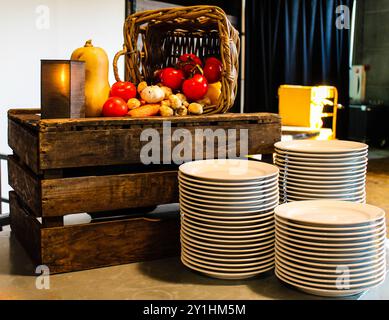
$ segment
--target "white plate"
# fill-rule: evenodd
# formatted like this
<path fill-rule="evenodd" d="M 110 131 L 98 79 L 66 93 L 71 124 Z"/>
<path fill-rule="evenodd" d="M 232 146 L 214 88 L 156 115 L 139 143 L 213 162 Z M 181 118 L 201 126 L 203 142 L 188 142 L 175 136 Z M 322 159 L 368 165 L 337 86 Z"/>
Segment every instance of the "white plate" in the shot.
<path fill-rule="evenodd" d="M 287 203 L 296 202 L 322 200 L 324 200 L 317 197 L 307 197 L 309 196 L 304 197 L 300 197 L 289 195 L 291 196 L 284 196 L 284 194 L 280 194 L 280 203 L 282 203 L 289 202 Z M 363 204 L 366 202 L 366 198 L 364 196 L 362 197 L 354 198 L 340 197 L 336 198 L 331 196 L 332 197 L 325 198 L 325 200 L 339 201 L 356 203 Z"/>
<path fill-rule="evenodd" d="M 363 175 L 355 177 L 347 177 L 340 180 L 339 179 L 335 179 L 323 177 L 313 179 L 309 179 L 303 178 L 299 175 L 291 174 L 290 173 L 285 176 L 281 175 L 280 176 L 279 181 L 288 183 L 290 182 L 304 183 L 312 185 L 322 186 L 343 185 L 347 184 L 348 185 L 358 184 L 362 182 L 365 183 L 366 179 L 366 175 Z"/>
<path fill-rule="evenodd" d="M 181 220 L 181 225 L 190 231 L 199 235 L 222 239 L 248 239 L 246 240 L 252 239 L 256 239 L 261 236 L 271 231 L 274 232 L 274 224 L 270 224 L 270 225 L 261 229 L 257 229 L 257 231 L 253 233 L 242 233 L 238 231 L 232 232 L 218 231 L 217 233 L 215 230 L 208 228 L 204 229 L 189 223 L 185 219 Z"/>
<path fill-rule="evenodd" d="M 276 262 L 275 264 L 277 269 L 285 274 L 290 276 L 298 280 L 310 282 L 314 285 L 319 287 L 323 286 L 330 289 L 332 285 L 336 289 L 338 279 L 323 279 L 318 277 L 314 275 L 313 276 L 299 273 L 293 269 L 284 267 Z M 348 282 L 350 286 L 350 289 L 366 285 L 366 283 L 370 283 L 377 280 L 382 279 L 386 272 L 386 268 L 377 269 L 377 273 L 369 274 L 363 277 L 359 278 L 348 278 Z"/>
<path fill-rule="evenodd" d="M 288 220 L 311 224 L 313 225 L 350 226 L 354 226 L 374 222 L 385 217 L 385 213 L 381 208 L 366 204 L 358 204 L 347 202 L 340 202 L 329 200 L 318 200 L 316 201 L 297 202 L 278 206 L 275 210 L 275 215 Z"/>
<path fill-rule="evenodd" d="M 184 252 L 181 252 L 181 257 L 183 257 L 188 261 L 193 264 L 194 264 L 199 267 L 203 267 L 210 270 L 220 272 L 225 272 L 229 273 L 236 272 L 249 272 L 258 270 L 263 268 L 263 266 L 267 266 L 271 263 L 275 264 L 274 263 L 274 257 L 272 257 L 266 261 L 262 261 L 264 262 L 256 265 L 253 265 L 248 267 L 234 268 L 229 265 L 219 266 L 214 265 L 216 264 L 207 263 L 204 261 L 200 261 L 188 255 Z"/>
<path fill-rule="evenodd" d="M 201 199 L 205 199 L 231 201 L 241 201 L 260 200 L 266 197 L 271 193 L 275 192 L 278 188 L 278 184 L 274 184 L 271 188 L 264 190 L 253 195 L 241 195 L 237 196 L 233 195 L 224 193 L 215 194 L 210 192 L 205 193 L 199 192 L 199 191 L 180 184 L 179 188 L 180 192 L 182 192 L 189 196 L 195 197 Z"/>
<path fill-rule="evenodd" d="M 199 220 L 201 219 L 205 221 L 212 221 L 215 223 L 237 225 L 243 225 L 250 226 L 254 225 L 258 223 L 264 223 L 269 221 L 269 218 L 274 219 L 274 207 L 268 210 L 258 214 L 247 215 L 241 214 L 235 215 L 220 213 L 213 214 L 213 215 L 208 212 L 202 213 L 197 212 L 181 204 L 181 211 L 185 214 L 189 214 L 189 216 Z"/>
<path fill-rule="evenodd" d="M 321 179 L 321 176 L 325 176 L 326 178 L 335 179 L 340 179 L 355 178 L 355 175 L 359 177 L 365 175 L 367 171 L 366 168 L 361 169 L 353 171 L 339 170 L 341 171 L 335 172 L 323 171 L 301 170 L 285 168 L 279 167 L 280 171 L 280 177 L 284 177 L 284 176 L 289 174 L 290 173 L 297 175 L 296 174 L 300 176 L 300 178 L 306 177 L 308 179 L 316 179 L 312 177 L 315 177 Z"/>
<path fill-rule="evenodd" d="M 327 242 L 329 243 L 347 241 L 351 242 L 356 241 L 362 242 L 371 239 L 376 238 L 380 238 L 387 231 L 385 226 L 376 231 L 376 232 L 365 235 L 361 235 L 351 236 L 350 235 L 344 236 L 337 236 L 339 235 L 329 237 L 322 235 L 318 236 L 313 235 L 309 235 L 298 233 L 293 230 L 282 227 L 280 225 L 277 221 L 276 223 L 276 230 L 282 234 L 286 236 L 291 236 L 293 240 L 295 237 L 299 239 L 305 239 L 313 242 L 318 241 Z"/>
<path fill-rule="evenodd" d="M 367 224 L 363 226 L 355 227 L 337 227 L 332 225 L 330 226 L 315 226 L 308 223 L 288 220 L 283 218 L 279 216 L 275 216 L 276 220 L 288 225 L 306 230 L 313 230 L 321 232 L 319 233 L 332 232 L 345 232 L 349 233 L 360 232 L 372 232 L 383 225 L 385 225 L 385 218 L 382 218 Z"/>
<path fill-rule="evenodd" d="M 268 187 L 272 188 L 278 181 L 278 179 L 276 179 L 270 183 L 263 186 L 255 186 L 257 185 L 251 186 L 241 186 L 235 187 L 225 186 L 224 184 L 220 184 L 220 186 L 204 185 L 193 183 L 187 182 L 180 178 L 178 178 L 179 182 L 186 187 L 188 186 L 193 188 L 201 192 L 207 192 L 208 190 L 215 191 L 219 191 L 227 194 L 228 193 L 236 193 L 236 192 L 248 194 L 254 194 L 263 191 L 264 189 L 268 189 Z"/>
<path fill-rule="evenodd" d="M 243 236 L 247 235 L 249 237 L 254 237 L 265 230 L 269 230 L 270 228 L 274 228 L 274 221 L 270 220 L 265 226 L 261 227 L 257 227 L 253 229 L 247 230 L 239 228 L 231 229 L 225 229 L 227 228 L 219 229 L 211 225 L 202 224 L 200 225 L 196 222 L 192 220 L 187 216 L 185 215 L 181 217 L 181 222 L 187 225 L 191 228 L 197 230 L 201 232 L 206 232 L 214 234 L 229 235 L 239 235 Z"/>
<path fill-rule="evenodd" d="M 242 267 L 257 266 L 263 264 L 263 261 L 269 260 L 270 257 L 274 262 L 274 253 L 272 250 L 268 250 L 268 252 L 263 254 L 263 255 L 252 258 L 246 259 L 231 259 L 231 257 L 226 255 L 222 258 L 217 258 L 210 256 L 208 256 L 194 252 L 193 250 L 188 248 L 182 247 L 182 251 L 188 256 L 192 258 L 193 256 L 193 261 L 200 262 L 204 260 L 205 262 L 209 262 L 209 264 L 213 263 L 217 266 L 216 264 L 220 264 L 237 267 Z"/>
<path fill-rule="evenodd" d="M 236 197 L 236 196 L 231 197 L 231 196 L 227 197 L 223 195 L 222 196 L 206 195 L 203 194 L 195 191 L 193 192 L 189 190 L 189 192 L 186 187 L 186 186 L 180 184 L 179 187 L 179 191 L 183 194 L 184 194 L 188 197 L 193 197 L 191 198 L 207 201 L 212 201 L 217 200 L 215 201 L 221 200 L 230 202 L 234 202 L 238 201 L 240 202 L 245 201 L 243 202 L 252 201 L 262 201 L 266 198 L 268 198 L 276 193 L 279 186 L 275 184 L 270 188 L 257 193 L 255 196 L 249 196 L 246 200 L 245 197 L 240 196 Z"/>
<path fill-rule="evenodd" d="M 307 286 L 301 285 L 302 284 L 297 284 L 281 274 L 275 272 L 277 277 L 278 278 L 285 283 L 293 286 L 301 291 L 305 292 L 305 293 L 319 296 L 330 297 L 345 297 L 352 296 L 360 294 L 369 289 L 369 288 L 354 290 L 330 290 L 318 289 Z"/>
<path fill-rule="evenodd" d="M 337 288 L 336 284 L 330 285 L 332 284 L 315 283 L 314 280 L 316 279 L 302 280 L 300 279 L 290 272 L 286 272 L 276 267 L 276 272 L 281 274 L 283 276 L 287 276 L 290 280 L 295 282 L 297 284 L 301 284 L 305 286 L 310 286 L 314 288 L 321 289 L 333 290 L 337 290 Z M 349 290 L 356 290 L 361 288 L 365 289 L 380 283 L 385 279 L 385 272 L 382 272 L 379 276 L 379 277 L 373 280 L 368 280 L 365 282 L 352 284 L 348 284 Z"/>
<path fill-rule="evenodd" d="M 325 228 L 321 230 L 310 229 L 305 226 L 300 225 L 287 222 L 289 221 L 281 220 L 278 216 L 276 220 L 276 225 L 283 229 L 288 230 L 294 233 L 298 234 L 315 236 L 326 237 L 347 237 L 345 236 L 351 237 L 367 235 L 378 233 L 386 228 L 384 221 L 376 225 L 376 227 L 372 227 L 363 231 L 349 232 L 339 231 L 335 228 L 329 228 L 325 230 Z"/>
<path fill-rule="evenodd" d="M 252 254 L 243 255 L 245 254 L 239 254 L 215 253 L 214 251 L 204 250 L 200 250 L 192 245 L 187 245 L 186 241 L 181 239 L 181 247 L 188 251 L 195 256 L 197 255 L 199 258 L 204 257 L 208 260 L 211 260 L 221 262 L 248 262 L 252 261 L 255 262 L 259 260 L 268 254 L 274 253 L 274 246 L 270 246 L 266 249 L 256 252 Z"/>
<path fill-rule="evenodd" d="M 331 154 L 309 153 L 305 153 L 299 152 L 301 153 L 286 151 L 275 148 L 275 152 L 277 156 L 281 156 L 290 157 L 290 156 L 297 157 L 305 159 L 314 159 L 323 160 L 327 159 L 336 161 L 347 158 L 351 160 L 358 159 L 365 157 L 368 157 L 368 151 L 356 152 Z"/>
<path fill-rule="evenodd" d="M 275 252 L 277 257 L 279 257 L 290 260 L 298 264 L 314 267 L 323 268 L 336 268 L 340 266 L 344 268 L 348 268 L 350 269 L 358 267 L 362 267 L 373 266 L 381 265 L 382 261 L 386 261 L 385 260 L 386 253 L 385 252 L 379 256 L 375 259 L 368 259 L 363 261 L 349 262 L 345 263 L 325 261 L 319 262 L 310 261 L 306 260 L 303 256 L 297 258 L 293 257 L 289 254 L 286 254 L 280 251 L 279 247 L 275 246 Z"/>
<path fill-rule="evenodd" d="M 316 252 L 311 250 L 311 248 L 307 246 L 298 246 L 301 248 L 297 248 L 286 241 L 284 242 L 282 239 L 278 238 L 276 240 L 276 244 L 284 248 L 287 248 L 288 250 L 297 254 L 313 257 L 324 258 L 349 258 L 374 255 L 375 253 L 380 252 L 386 249 L 384 245 L 379 246 L 357 252 L 351 253 L 347 251 L 339 250 L 336 252 L 330 252 L 326 250 Z"/>
<path fill-rule="evenodd" d="M 320 248 L 320 250 L 325 250 L 328 248 L 353 248 L 364 247 L 368 246 L 373 245 L 381 246 L 384 241 L 386 240 L 385 238 L 386 234 L 383 235 L 382 238 L 366 241 L 361 243 L 355 242 L 357 243 L 351 243 L 351 242 L 347 244 L 339 243 L 321 243 L 302 240 L 289 237 L 281 233 L 276 233 L 276 238 L 279 239 L 281 238 L 283 240 L 287 243 L 297 244 L 302 245 L 310 245 L 312 249 L 313 248 Z"/>
<path fill-rule="evenodd" d="M 339 271 L 339 266 L 333 266 L 329 268 L 311 267 L 305 265 L 300 263 L 297 264 L 292 261 L 288 259 L 285 259 L 278 255 L 276 255 L 276 261 L 281 264 L 285 265 L 305 271 L 314 273 L 324 277 L 334 275 L 339 276 L 338 269 Z M 359 275 L 374 272 L 379 269 L 386 267 L 386 262 L 387 261 L 383 260 L 376 265 L 361 267 L 354 268 L 350 268 L 349 271 L 350 276 L 354 277 L 358 277 Z"/>
<path fill-rule="evenodd" d="M 278 168 L 269 164 L 256 161 L 233 159 L 216 159 L 214 160 L 202 160 L 185 163 L 179 167 L 179 171 L 186 175 L 192 176 L 196 178 L 205 180 L 226 182 L 231 181 L 231 182 L 238 181 L 238 182 L 249 181 L 257 179 L 264 179 L 268 177 L 272 177 L 278 174 Z"/>
<path fill-rule="evenodd" d="M 346 257 L 341 256 L 331 257 L 325 256 L 327 257 L 312 256 L 305 253 L 297 252 L 290 250 L 287 245 L 283 245 L 279 242 L 276 241 L 276 248 L 282 253 L 289 257 L 299 258 L 305 261 L 319 262 L 324 263 L 336 263 L 340 265 L 351 263 L 358 263 L 371 261 L 375 261 L 382 257 L 385 252 L 386 248 L 381 248 L 380 251 L 375 251 L 369 252 L 363 255 L 358 256 Z"/>
<path fill-rule="evenodd" d="M 368 150 L 368 145 L 362 143 L 350 141 L 334 140 L 293 140 L 291 141 L 276 142 L 274 146 L 278 149 L 286 151 L 296 152 L 311 153 L 328 154 L 328 153 L 332 154 L 356 152 L 362 152 Z"/>
<path fill-rule="evenodd" d="M 211 189 L 202 189 L 191 186 L 187 184 L 180 183 L 180 187 L 181 185 L 185 190 L 185 191 L 197 194 L 204 197 L 206 196 L 220 198 L 221 196 L 225 199 L 236 198 L 256 198 L 263 193 L 269 191 L 267 190 L 272 190 L 277 187 L 277 183 L 279 181 L 274 182 L 276 183 L 273 183 L 266 188 L 260 189 L 254 189 L 254 191 L 250 191 L 250 190 L 246 192 L 244 191 L 215 191 Z"/>
<path fill-rule="evenodd" d="M 249 209 L 260 208 L 264 205 L 274 202 L 278 197 L 279 191 L 277 187 L 272 193 L 266 194 L 263 198 L 258 200 L 236 201 L 219 201 L 207 199 L 202 199 L 198 197 L 194 196 L 188 195 L 183 191 L 180 190 L 180 198 L 187 202 L 187 203 L 201 207 L 221 209 Z"/>
<path fill-rule="evenodd" d="M 251 210 L 237 211 L 216 210 L 199 208 L 199 207 L 188 204 L 184 201 L 180 202 L 180 206 L 184 207 L 184 209 L 188 209 L 195 213 L 203 213 L 208 214 L 210 217 L 212 214 L 221 215 L 226 219 L 256 219 L 261 217 L 261 213 L 265 213 L 270 210 L 273 210 L 279 203 L 278 199 L 275 199 L 274 202 L 265 205 L 260 209 L 256 209 L 252 211 Z M 238 215 L 240 216 L 233 216 Z"/>
<path fill-rule="evenodd" d="M 296 166 L 302 166 L 312 168 L 310 167 L 317 168 L 315 167 L 324 168 L 329 168 L 327 169 L 334 168 L 332 169 L 339 168 L 344 168 L 348 169 L 367 165 L 368 161 L 367 159 L 351 162 L 327 162 L 323 163 L 319 162 L 311 162 L 300 160 L 301 161 L 287 159 L 287 160 L 281 158 L 277 156 L 275 160 L 275 162 L 280 164 L 282 166 L 289 166 L 287 165 Z"/>
<path fill-rule="evenodd" d="M 239 273 L 230 273 L 216 272 L 203 268 L 199 268 L 198 266 L 194 265 L 186 260 L 185 259 L 184 257 L 181 257 L 181 260 L 184 265 L 193 270 L 201 273 L 207 276 L 214 278 L 228 280 L 240 280 L 252 278 L 271 270 L 274 269 L 274 263 L 267 265 L 269 266 L 264 266 L 263 268 L 253 272 Z"/>
<path fill-rule="evenodd" d="M 185 235 L 181 234 L 181 242 L 184 242 L 185 247 L 192 248 L 201 249 L 201 252 L 208 252 L 210 251 L 214 253 L 225 254 L 232 257 L 249 257 L 256 256 L 262 252 L 271 249 L 274 251 L 274 241 L 269 241 L 268 243 L 264 243 L 262 246 L 258 246 L 258 248 L 247 248 L 241 249 L 233 248 L 215 247 L 211 247 L 198 241 L 191 239 L 187 238 Z"/>
<path fill-rule="evenodd" d="M 280 193 L 287 197 L 299 197 L 316 198 L 321 199 L 319 198 L 327 199 L 332 198 L 353 199 L 360 198 L 366 196 L 366 193 L 365 188 L 357 190 L 353 190 L 352 192 L 337 192 L 335 191 L 330 193 L 328 192 L 324 193 L 305 191 L 301 192 L 288 189 L 280 188 Z"/>
<path fill-rule="evenodd" d="M 356 162 L 364 161 L 368 160 L 367 153 L 365 152 L 364 154 L 360 156 L 356 156 L 354 155 L 350 157 L 341 158 L 337 157 L 315 157 L 311 158 L 307 157 L 310 155 L 302 156 L 295 156 L 287 154 L 276 153 L 276 158 L 281 159 L 285 161 L 290 161 L 288 160 L 300 162 L 316 163 L 320 163 L 325 165 L 329 165 L 332 164 L 336 165 L 339 163 L 352 164 Z"/>
<path fill-rule="evenodd" d="M 288 193 L 289 191 L 302 192 L 307 192 L 307 191 L 312 194 L 342 194 L 346 193 L 347 194 L 364 191 L 366 188 L 365 184 L 361 184 L 361 185 L 350 188 L 336 188 L 314 189 L 308 186 L 304 187 L 298 187 L 291 185 L 288 183 L 282 183 L 281 181 L 279 186 L 281 190 Z"/>
<path fill-rule="evenodd" d="M 386 244 L 380 243 L 370 243 L 355 247 L 346 247 L 342 246 L 338 247 L 322 247 L 318 246 L 314 247 L 309 244 L 301 244 L 290 241 L 286 238 L 283 238 L 278 236 L 275 240 L 289 247 L 294 248 L 301 249 L 305 251 L 309 250 L 313 254 L 318 254 L 323 255 L 323 253 L 328 253 L 329 255 L 338 254 L 360 254 L 364 252 L 369 252 L 373 250 L 378 250 Z"/>
<path fill-rule="evenodd" d="M 365 186 L 366 182 L 364 177 L 360 182 L 355 182 L 340 184 L 320 184 L 320 182 L 317 184 L 312 184 L 292 181 L 289 179 L 280 179 L 279 181 L 279 185 L 285 185 L 286 187 L 293 188 L 307 188 L 320 191 L 323 190 L 339 189 L 343 190 L 346 189 L 361 188 Z"/>
<path fill-rule="evenodd" d="M 292 263 L 286 263 L 285 260 L 280 260 L 278 256 L 276 259 L 276 265 L 288 270 L 296 274 L 305 276 L 314 277 L 318 279 L 324 279 L 322 280 L 330 279 L 334 279 L 333 281 L 339 278 L 339 273 L 334 272 L 332 273 L 321 273 L 317 271 L 317 269 L 310 271 L 303 270 L 299 266 Z M 376 274 L 386 269 L 386 265 L 382 264 L 381 266 L 378 266 L 367 271 L 363 271 L 358 273 L 352 273 L 348 275 L 351 282 L 354 282 L 364 277 L 368 277 Z"/>
<path fill-rule="evenodd" d="M 181 231 L 190 237 L 194 237 L 200 240 L 207 241 L 215 243 L 227 244 L 242 244 L 243 246 L 250 245 L 257 245 L 270 239 L 274 238 L 275 234 L 274 228 L 257 236 L 256 238 L 249 238 L 237 236 L 229 236 L 223 237 L 218 235 L 212 234 L 205 234 L 201 232 L 196 231 L 185 225 L 181 225 Z"/>
<path fill-rule="evenodd" d="M 179 171 L 178 176 L 179 180 L 183 182 L 188 182 L 201 186 L 212 186 L 235 187 L 251 187 L 249 186 L 263 187 L 270 184 L 274 183 L 274 181 L 276 181 L 278 176 L 278 172 L 274 175 L 261 180 L 240 181 L 228 182 L 217 180 L 219 181 L 207 180 L 200 180 L 195 178 L 191 176 L 186 175 L 180 172 Z"/>
<path fill-rule="evenodd" d="M 223 219 L 223 216 L 215 218 L 207 215 L 192 213 L 190 211 L 181 209 L 181 215 L 187 216 L 192 219 L 198 220 L 209 225 L 211 225 L 215 228 L 219 228 L 234 229 L 238 228 L 245 229 L 252 229 L 258 226 L 267 225 L 270 223 L 274 223 L 274 213 L 275 212 L 271 211 L 265 215 L 265 214 L 259 218 L 250 220 L 244 219 L 239 219 L 235 221 L 233 220 L 227 220 Z M 214 219 L 209 219 L 209 218 L 213 218 Z"/>
<path fill-rule="evenodd" d="M 237 211 L 241 211 L 245 214 L 249 214 L 257 212 L 264 208 L 268 208 L 268 206 L 274 204 L 279 198 L 278 194 L 271 199 L 267 200 L 260 204 L 243 206 L 244 205 L 214 205 L 191 201 L 186 199 L 181 193 L 179 197 L 180 204 L 186 205 L 191 207 L 192 209 L 205 211 L 212 210 L 218 210 L 224 213 L 233 213 Z"/>
<path fill-rule="evenodd" d="M 194 237 L 186 232 L 185 230 L 181 230 L 181 235 L 187 240 L 198 244 L 206 247 L 207 248 L 213 248 L 226 249 L 230 250 L 233 249 L 238 250 L 241 252 L 257 251 L 261 248 L 274 242 L 274 238 L 270 237 L 269 238 L 259 242 L 251 244 L 233 244 L 217 243 L 209 241 L 209 240 L 197 237 Z"/>
<path fill-rule="evenodd" d="M 274 217 L 271 216 L 267 219 L 262 220 L 259 222 L 252 225 L 245 226 L 237 225 L 225 225 L 215 224 L 215 221 L 209 220 L 207 222 L 201 221 L 197 218 L 187 213 L 183 213 L 185 214 L 181 214 L 181 219 L 185 219 L 189 223 L 195 227 L 195 226 L 203 228 L 208 229 L 216 233 L 220 232 L 228 234 L 234 232 L 247 233 L 247 234 L 256 232 L 256 230 L 264 228 L 274 224 Z"/>
<path fill-rule="evenodd" d="M 344 172 L 344 174 L 358 172 L 367 168 L 367 164 L 365 163 L 360 165 L 352 166 L 339 166 L 335 167 L 313 166 L 307 166 L 303 164 L 296 165 L 291 163 L 283 163 L 276 160 L 275 163 L 280 169 L 287 170 L 292 170 L 290 169 L 296 170 L 314 172 L 327 172 L 331 174 L 336 174 L 340 172 Z"/>
<path fill-rule="evenodd" d="M 248 271 L 252 271 L 249 269 L 258 269 L 258 266 L 263 266 L 261 265 L 267 264 L 275 260 L 274 253 L 269 254 L 262 259 L 254 262 L 240 263 L 242 262 L 233 262 L 229 263 L 229 261 L 225 261 L 225 263 L 213 260 L 209 260 L 204 257 L 200 257 L 191 253 L 187 250 L 183 249 L 181 253 L 184 257 L 193 262 L 195 262 L 208 267 L 212 267 L 229 269 L 233 271 L 237 270 L 237 272 Z M 248 270 L 242 270 L 242 268 L 246 269 Z"/>

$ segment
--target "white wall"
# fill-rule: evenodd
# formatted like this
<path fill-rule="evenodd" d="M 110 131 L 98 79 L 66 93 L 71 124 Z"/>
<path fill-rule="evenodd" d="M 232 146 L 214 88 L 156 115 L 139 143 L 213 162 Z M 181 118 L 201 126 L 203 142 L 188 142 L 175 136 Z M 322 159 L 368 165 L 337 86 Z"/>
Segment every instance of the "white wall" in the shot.
<path fill-rule="evenodd" d="M 40 59 L 69 59 L 73 50 L 81 46 L 89 39 L 93 39 L 94 45 L 104 48 L 107 52 L 111 62 L 115 53 L 121 49 L 123 41 L 123 35 L 122 31 L 125 14 L 125 0 L 18 0 L 14 1 L 0 0 L 0 153 L 7 154 L 11 152 L 7 145 L 7 118 L 6 113 L 9 108 L 28 107 L 40 107 Z M 7 171 L 4 161 L 2 161 L 2 196 L 8 197 Z M 110 73 L 111 85 L 114 81 L 112 67 Z M 9 209 L 3 207 L 3 212 Z"/>

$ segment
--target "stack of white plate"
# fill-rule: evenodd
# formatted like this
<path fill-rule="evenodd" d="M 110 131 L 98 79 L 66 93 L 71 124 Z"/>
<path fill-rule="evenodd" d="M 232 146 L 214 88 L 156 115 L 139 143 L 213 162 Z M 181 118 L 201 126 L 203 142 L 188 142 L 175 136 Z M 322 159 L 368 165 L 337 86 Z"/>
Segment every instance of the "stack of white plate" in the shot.
<path fill-rule="evenodd" d="M 179 179 L 181 222 L 181 259 L 184 265 L 191 269 L 215 278 L 226 279 L 243 279 L 253 277 L 274 268 L 274 241 L 275 237 L 274 222 L 274 208 L 279 204 L 278 185 L 278 167 L 261 162 L 233 159 L 226 160 L 203 160 L 182 164 L 179 169 Z"/>
<path fill-rule="evenodd" d="M 276 274 L 279 279 L 303 291 L 317 295 L 334 297 L 355 295 L 380 284 L 385 280 L 386 270 L 386 249 L 385 244 L 386 234 L 385 211 L 370 205 L 341 201 L 323 200 L 288 203 L 275 208 L 276 224 Z"/>
<path fill-rule="evenodd" d="M 281 203 L 304 200 L 329 199 L 365 203 L 366 199 L 365 185 L 366 179 L 368 148 L 366 144 L 356 142 L 335 140 L 331 141 L 299 140 L 275 143 L 275 148 L 276 152 L 275 161 L 280 170 L 280 195 Z"/>

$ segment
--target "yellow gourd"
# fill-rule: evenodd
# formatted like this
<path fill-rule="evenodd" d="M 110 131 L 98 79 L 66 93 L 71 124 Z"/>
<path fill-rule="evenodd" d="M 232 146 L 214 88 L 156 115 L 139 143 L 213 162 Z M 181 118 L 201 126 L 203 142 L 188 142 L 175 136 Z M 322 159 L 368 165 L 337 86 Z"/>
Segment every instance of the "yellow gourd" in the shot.
<path fill-rule="evenodd" d="M 108 80 L 108 69 L 109 63 L 107 54 L 102 48 L 94 47 L 91 40 L 88 40 L 83 47 L 74 50 L 71 56 L 71 60 L 76 60 L 85 61 L 85 68 L 86 72 L 85 79 L 85 112 L 87 117 L 96 117 L 101 115 L 102 109 L 104 104 L 109 97 L 110 87 Z"/>
<path fill-rule="evenodd" d="M 209 83 L 207 92 L 204 97 L 205 98 L 209 98 L 211 102 L 211 105 L 216 105 L 220 96 L 221 92 L 221 82 L 217 82 L 215 83 L 210 84 Z"/>

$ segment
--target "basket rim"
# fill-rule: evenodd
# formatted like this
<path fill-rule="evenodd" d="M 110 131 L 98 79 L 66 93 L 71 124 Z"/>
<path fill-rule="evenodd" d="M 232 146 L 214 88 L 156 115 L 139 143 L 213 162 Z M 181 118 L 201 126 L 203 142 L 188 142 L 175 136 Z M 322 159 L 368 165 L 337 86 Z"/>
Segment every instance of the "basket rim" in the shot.
<path fill-rule="evenodd" d="M 160 13 L 161 15 L 165 13 L 173 10 L 176 11 L 186 11 L 192 9 L 207 9 L 211 11 L 220 11 L 221 15 L 227 16 L 224 10 L 218 6 L 210 5 L 195 5 L 191 6 L 182 6 L 174 7 L 174 6 L 166 8 L 156 9 L 147 10 L 136 12 L 128 16 L 127 17 L 125 23 L 129 22 L 129 21 L 137 18 L 146 14 Z"/>

